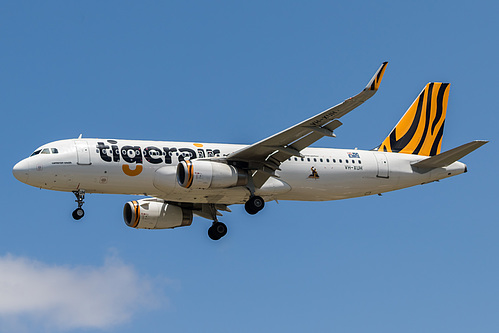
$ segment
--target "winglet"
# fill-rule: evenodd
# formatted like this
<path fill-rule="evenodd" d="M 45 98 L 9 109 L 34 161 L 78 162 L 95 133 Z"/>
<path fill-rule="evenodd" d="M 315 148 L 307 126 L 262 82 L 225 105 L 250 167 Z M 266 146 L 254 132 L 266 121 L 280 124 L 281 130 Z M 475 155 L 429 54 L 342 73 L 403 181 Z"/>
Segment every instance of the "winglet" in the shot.
<path fill-rule="evenodd" d="M 380 84 L 384 74 L 388 62 L 383 62 L 383 63 L 374 75 L 367 85 L 364 90 L 371 90 L 375 91 L 378 90 Z"/>

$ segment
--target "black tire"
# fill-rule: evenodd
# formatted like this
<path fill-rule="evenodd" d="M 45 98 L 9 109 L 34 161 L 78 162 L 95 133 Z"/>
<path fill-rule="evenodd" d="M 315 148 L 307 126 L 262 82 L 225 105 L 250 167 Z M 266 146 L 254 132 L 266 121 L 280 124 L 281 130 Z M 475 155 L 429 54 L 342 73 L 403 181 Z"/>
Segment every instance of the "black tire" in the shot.
<path fill-rule="evenodd" d="M 220 222 L 214 222 L 212 226 L 208 229 L 208 233 L 209 237 L 213 240 L 218 240 L 227 234 L 227 228 L 225 224 Z"/>
<path fill-rule="evenodd" d="M 259 212 L 256 210 L 255 209 L 250 202 L 251 201 L 247 201 L 245 204 L 245 209 L 247 213 L 253 215 Z"/>
<path fill-rule="evenodd" d="M 245 204 L 245 208 L 248 213 L 252 215 L 256 214 L 257 213 L 263 209 L 265 205 L 265 201 L 259 196 L 254 196 L 249 199 Z"/>
<path fill-rule="evenodd" d="M 84 215 L 84 210 L 82 208 L 78 208 L 73 211 L 72 215 L 75 220 L 80 220 Z"/>
<path fill-rule="evenodd" d="M 210 239 L 214 240 L 218 240 L 217 235 L 213 226 L 211 226 L 208 230 L 208 235 Z"/>
<path fill-rule="evenodd" d="M 215 224 L 215 228 L 216 232 L 219 236 L 219 238 L 220 238 L 224 237 L 227 233 L 227 227 L 224 223 L 218 222 L 216 223 Z"/>
<path fill-rule="evenodd" d="M 265 201 L 260 196 L 256 196 L 252 198 L 252 204 L 258 212 L 259 211 L 263 209 L 265 205 Z"/>

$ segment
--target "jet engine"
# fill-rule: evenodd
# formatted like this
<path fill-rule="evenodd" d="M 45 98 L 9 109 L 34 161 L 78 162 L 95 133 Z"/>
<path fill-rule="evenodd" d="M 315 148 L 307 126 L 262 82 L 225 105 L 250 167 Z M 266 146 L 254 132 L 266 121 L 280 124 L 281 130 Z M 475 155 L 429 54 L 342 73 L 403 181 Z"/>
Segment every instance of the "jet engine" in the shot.
<path fill-rule="evenodd" d="M 177 180 L 179 185 L 184 188 L 201 189 L 226 188 L 236 186 L 245 186 L 248 182 L 248 174 L 244 171 L 228 164 L 203 160 L 184 160 L 177 165 Z"/>
<path fill-rule="evenodd" d="M 189 209 L 185 209 L 175 205 L 167 203 L 160 199 L 152 198 L 128 202 L 124 205 L 123 216 L 126 225 L 133 228 L 144 229 L 167 229 L 191 225 L 193 218 L 193 212 Z"/>

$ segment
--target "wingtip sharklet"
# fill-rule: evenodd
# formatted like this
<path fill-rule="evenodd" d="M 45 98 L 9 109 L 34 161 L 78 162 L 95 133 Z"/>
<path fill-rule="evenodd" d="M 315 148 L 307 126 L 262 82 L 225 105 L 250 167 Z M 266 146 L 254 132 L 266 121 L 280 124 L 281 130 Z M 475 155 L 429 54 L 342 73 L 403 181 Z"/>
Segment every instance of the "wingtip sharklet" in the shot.
<path fill-rule="evenodd" d="M 388 62 L 384 61 L 382 64 L 371 79 L 367 85 L 364 90 L 370 90 L 374 91 L 378 90 L 379 87 L 383 77 L 385 70 L 387 66 Z"/>

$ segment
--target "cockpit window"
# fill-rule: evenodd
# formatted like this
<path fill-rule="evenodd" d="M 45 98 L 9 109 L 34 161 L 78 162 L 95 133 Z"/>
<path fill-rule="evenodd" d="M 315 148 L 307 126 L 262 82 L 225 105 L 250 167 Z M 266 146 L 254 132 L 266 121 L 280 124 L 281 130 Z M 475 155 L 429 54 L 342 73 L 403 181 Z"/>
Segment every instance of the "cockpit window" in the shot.
<path fill-rule="evenodd" d="M 30 157 L 33 156 L 38 155 L 41 151 L 41 149 L 37 150 L 30 155 Z"/>
<path fill-rule="evenodd" d="M 39 149 L 34 152 L 29 156 L 31 157 L 40 154 L 57 154 L 59 153 L 57 148 L 42 148 L 44 149 Z"/>

